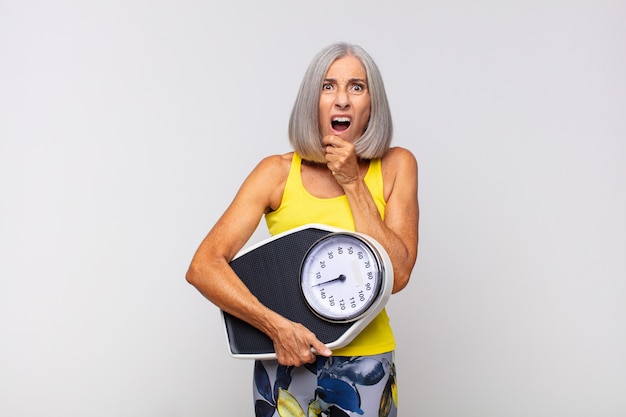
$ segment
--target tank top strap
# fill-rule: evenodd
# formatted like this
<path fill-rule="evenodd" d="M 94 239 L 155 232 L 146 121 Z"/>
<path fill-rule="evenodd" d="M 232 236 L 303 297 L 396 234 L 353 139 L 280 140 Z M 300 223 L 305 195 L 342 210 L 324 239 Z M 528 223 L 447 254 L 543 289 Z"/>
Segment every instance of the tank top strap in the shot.
<path fill-rule="evenodd" d="M 383 195 L 383 185 L 382 168 L 382 164 L 381 159 L 371 159 L 370 162 L 369 167 L 364 179 L 370 191 L 374 195 Z"/>
<path fill-rule="evenodd" d="M 289 192 L 302 187 L 301 174 L 301 166 L 302 160 L 298 153 L 294 151 L 292 158 L 291 164 L 288 176 L 285 187 L 285 192 Z"/>

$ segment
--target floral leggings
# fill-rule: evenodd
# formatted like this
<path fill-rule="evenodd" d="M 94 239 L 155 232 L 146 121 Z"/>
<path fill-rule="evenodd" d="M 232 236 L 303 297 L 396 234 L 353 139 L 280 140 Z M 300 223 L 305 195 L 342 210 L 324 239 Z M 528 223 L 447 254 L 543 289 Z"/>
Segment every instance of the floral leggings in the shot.
<path fill-rule="evenodd" d="M 395 366 L 393 360 L 393 351 L 379 355 L 350 357 L 334 356 L 329 358 L 318 356 L 317 362 L 300 367 L 290 367 L 279 365 L 276 360 L 255 361 L 254 370 L 254 383 L 255 417 L 341 417 L 361 415 L 370 416 L 397 417 L 397 391 Z"/>

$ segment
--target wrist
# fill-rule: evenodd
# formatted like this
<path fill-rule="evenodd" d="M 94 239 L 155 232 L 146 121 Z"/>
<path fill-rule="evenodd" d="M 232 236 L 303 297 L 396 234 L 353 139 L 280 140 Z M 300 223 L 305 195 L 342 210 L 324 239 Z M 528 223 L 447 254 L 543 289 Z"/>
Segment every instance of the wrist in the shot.
<path fill-rule="evenodd" d="M 351 193 L 357 192 L 366 186 L 363 178 L 357 177 L 355 178 L 345 182 L 340 183 L 341 186 L 346 194 Z"/>
<path fill-rule="evenodd" d="M 274 340 L 277 335 L 280 334 L 285 327 L 288 320 L 284 317 L 270 309 L 267 309 L 265 313 L 258 318 L 258 323 L 257 328 Z"/>

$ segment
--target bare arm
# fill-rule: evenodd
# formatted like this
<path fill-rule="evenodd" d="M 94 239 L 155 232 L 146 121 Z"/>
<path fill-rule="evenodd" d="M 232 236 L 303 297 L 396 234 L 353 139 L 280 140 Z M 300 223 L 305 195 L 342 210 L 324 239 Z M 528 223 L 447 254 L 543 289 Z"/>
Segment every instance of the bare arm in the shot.
<path fill-rule="evenodd" d="M 248 240 L 256 228 L 262 216 L 272 205 L 272 199 L 276 197 L 277 190 L 284 188 L 285 164 L 280 156 L 265 158 L 247 178 L 231 204 L 202 242 L 194 255 L 186 276 L 189 283 L 196 287 L 203 295 L 221 309 L 249 323 L 269 336 L 273 340 L 279 363 L 300 366 L 315 359 L 311 351 L 312 346 L 318 353 L 329 356 L 331 352 L 306 328 L 283 317 L 264 306 L 248 289 L 230 267 L 229 263 Z"/>
<path fill-rule="evenodd" d="M 356 230 L 371 236 L 380 242 L 389 254 L 394 270 L 394 283 L 393 292 L 398 292 L 406 286 L 417 257 L 419 210 L 417 195 L 417 164 L 413 155 L 408 150 L 393 147 L 383 159 L 383 175 L 386 201 L 385 220 L 381 218 L 368 188 L 359 173 L 357 160 L 353 144 L 335 136 L 325 137 L 327 165 L 337 181 L 342 187 L 349 201 L 355 223 Z"/>

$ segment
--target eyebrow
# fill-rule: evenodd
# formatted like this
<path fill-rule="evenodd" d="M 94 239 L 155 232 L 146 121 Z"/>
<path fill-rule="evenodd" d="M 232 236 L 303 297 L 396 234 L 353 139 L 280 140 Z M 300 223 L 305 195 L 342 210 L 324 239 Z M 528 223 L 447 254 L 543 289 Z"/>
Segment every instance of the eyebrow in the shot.
<path fill-rule="evenodd" d="M 367 83 L 366 79 L 356 78 L 352 78 L 348 80 L 348 83 L 362 83 L 367 84 Z M 337 80 L 333 78 L 326 78 L 325 77 L 324 82 L 330 82 L 337 83 Z"/>

